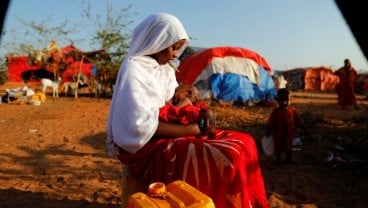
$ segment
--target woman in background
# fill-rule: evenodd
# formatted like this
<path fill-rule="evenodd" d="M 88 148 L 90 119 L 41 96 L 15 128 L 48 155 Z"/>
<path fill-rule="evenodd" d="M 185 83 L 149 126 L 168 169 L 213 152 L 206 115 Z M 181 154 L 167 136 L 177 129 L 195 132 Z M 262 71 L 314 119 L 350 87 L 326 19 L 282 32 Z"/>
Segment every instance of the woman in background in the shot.
<path fill-rule="evenodd" d="M 354 109 L 360 109 L 357 105 L 355 93 L 355 85 L 357 77 L 357 73 L 355 69 L 351 64 L 350 60 L 345 58 L 344 62 L 344 66 L 340 68 L 336 71 L 333 73 L 339 77 L 339 83 L 337 87 L 338 102 L 338 106 L 339 104 L 343 110 L 344 109 L 348 106 L 353 106 Z"/>

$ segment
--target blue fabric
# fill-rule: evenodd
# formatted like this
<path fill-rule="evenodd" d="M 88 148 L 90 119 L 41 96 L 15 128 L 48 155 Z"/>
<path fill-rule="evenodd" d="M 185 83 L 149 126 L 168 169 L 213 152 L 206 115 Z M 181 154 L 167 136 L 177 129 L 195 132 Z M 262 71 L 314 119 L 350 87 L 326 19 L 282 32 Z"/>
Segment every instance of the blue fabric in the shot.
<path fill-rule="evenodd" d="M 97 71 L 98 71 L 97 67 L 94 65 L 92 65 L 92 75 L 95 76 L 97 75 Z"/>
<path fill-rule="evenodd" d="M 254 85 L 253 89 L 256 91 L 255 94 L 256 97 L 254 98 L 264 101 L 271 101 L 275 100 L 277 92 L 274 82 L 272 78 L 269 74 L 263 67 L 259 67 L 260 77 L 261 81 L 259 85 Z"/>
<path fill-rule="evenodd" d="M 274 83 L 271 76 L 268 73 L 263 67 L 259 67 L 260 75 L 261 80 L 259 85 L 251 83 L 247 77 L 237 74 L 230 73 L 224 74 L 214 74 L 210 77 L 211 89 L 215 98 L 219 100 L 228 101 L 246 101 L 250 100 L 255 102 L 266 101 L 273 101 L 276 96 L 276 91 Z"/>

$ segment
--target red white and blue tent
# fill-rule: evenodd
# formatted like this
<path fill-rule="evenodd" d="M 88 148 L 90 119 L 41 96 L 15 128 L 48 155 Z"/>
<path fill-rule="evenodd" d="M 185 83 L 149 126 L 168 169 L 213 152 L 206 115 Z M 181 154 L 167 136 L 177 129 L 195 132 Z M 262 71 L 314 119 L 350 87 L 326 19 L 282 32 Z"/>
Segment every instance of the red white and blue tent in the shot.
<path fill-rule="evenodd" d="M 276 95 L 276 89 L 271 74 L 271 68 L 264 57 L 253 51 L 245 48 L 224 46 L 226 47 L 216 47 L 204 49 L 195 52 L 182 59 L 177 71 L 177 78 L 180 83 L 194 85 L 200 90 L 202 98 L 212 98 L 225 101 L 251 101 L 255 103 L 263 101 L 273 101 Z"/>

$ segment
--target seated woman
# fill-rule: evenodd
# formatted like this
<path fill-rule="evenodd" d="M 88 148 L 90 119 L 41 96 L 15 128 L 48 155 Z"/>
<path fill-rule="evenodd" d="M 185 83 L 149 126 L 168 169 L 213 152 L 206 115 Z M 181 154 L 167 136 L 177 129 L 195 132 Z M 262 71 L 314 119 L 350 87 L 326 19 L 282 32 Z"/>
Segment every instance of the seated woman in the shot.
<path fill-rule="evenodd" d="M 178 86 L 174 70 L 169 63 L 180 55 L 187 44 L 189 38 L 182 24 L 175 16 L 164 13 L 158 13 L 148 17 L 134 29 L 130 47 L 119 71 L 112 99 L 107 125 L 107 144 L 110 155 L 116 156 L 128 169 L 131 175 L 147 184 L 159 181 L 167 183 L 177 180 L 185 181 L 213 199 L 217 208 L 237 208 L 244 207 L 263 208 L 268 206 L 262 173 L 259 164 L 257 147 L 252 136 L 241 132 L 208 128 L 210 124 L 209 120 L 200 116 L 197 122 L 182 123 L 163 121 L 159 119 L 160 109 L 172 99 Z M 211 131 L 203 131 L 203 129 L 211 129 Z"/>

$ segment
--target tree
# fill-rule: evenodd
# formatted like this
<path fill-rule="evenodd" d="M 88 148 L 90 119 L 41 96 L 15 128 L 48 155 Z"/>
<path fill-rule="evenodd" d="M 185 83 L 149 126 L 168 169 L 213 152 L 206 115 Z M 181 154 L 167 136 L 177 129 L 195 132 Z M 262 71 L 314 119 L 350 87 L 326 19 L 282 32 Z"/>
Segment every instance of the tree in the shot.
<path fill-rule="evenodd" d="M 102 49 L 108 54 L 108 58 L 99 56 L 90 57 L 89 60 L 94 64 L 97 69 L 97 74 L 93 78 L 104 86 L 112 86 L 115 82 L 118 71 L 123 59 L 128 51 L 129 45 L 128 41 L 130 38 L 128 27 L 133 22 L 130 17 L 130 13 L 131 5 L 130 5 L 115 12 L 113 5 L 109 4 L 107 6 L 107 11 L 104 19 L 97 15 L 92 17 L 90 4 L 89 2 L 83 6 L 85 6 L 82 15 L 89 20 L 88 22 L 94 23 L 96 28 L 91 43 L 92 46 Z"/>
<path fill-rule="evenodd" d="M 59 44 L 73 44 L 74 42 L 83 41 L 81 40 L 73 40 L 68 37 L 77 32 L 77 25 L 72 25 L 68 20 L 64 20 L 57 25 L 49 25 L 52 19 L 52 15 L 49 15 L 38 23 L 32 20 L 28 21 L 22 19 L 18 17 L 17 18 L 25 27 L 14 29 L 8 31 L 4 31 L 4 34 L 13 38 L 10 41 L 3 43 L 3 47 L 8 51 L 7 55 L 24 54 L 28 54 L 33 53 L 33 51 L 45 48 L 52 40 L 57 40 Z"/>
<path fill-rule="evenodd" d="M 52 40 L 57 40 L 59 45 L 77 44 L 83 41 L 89 42 L 89 45 L 98 50 L 105 51 L 110 59 L 106 59 L 107 56 L 96 56 L 84 57 L 93 63 L 103 75 L 109 74 L 109 81 L 115 79 L 110 77 L 117 73 L 117 72 L 122 61 L 128 49 L 129 32 L 128 27 L 132 22 L 129 12 L 131 7 L 131 4 L 125 8 L 121 9 L 116 12 L 112 4 L 107 5 L 107 10 L 106 17 L 103 18 L 97 14 L 93 16 L 91 10 L 91 5 L 90 1 L 81 1 L 81 22 L 75 22 L 73 23 L 66 19 L 59 23 L 51 25 L 52 15 L 48 16 L 40 22 L 36 22 L 32 20 L 27 21 L 20 18 L 17 19 L 26 26 L 25 27 L 4 31 L 4 35 L 7 35 L 13 39 L 5 43 L 2 43 L 3 47 L 8 51 L 8 55 L 28 54 L 30 57 L 41 49 L 43 51 Z M 92 35 L 86 37 L 93 37 L 87 40 L 87 38 L 79 39 L 71 39 L 70 37 L 87 27 L 92 29 Z"/>

